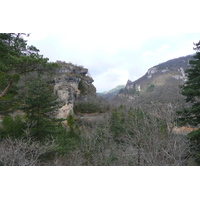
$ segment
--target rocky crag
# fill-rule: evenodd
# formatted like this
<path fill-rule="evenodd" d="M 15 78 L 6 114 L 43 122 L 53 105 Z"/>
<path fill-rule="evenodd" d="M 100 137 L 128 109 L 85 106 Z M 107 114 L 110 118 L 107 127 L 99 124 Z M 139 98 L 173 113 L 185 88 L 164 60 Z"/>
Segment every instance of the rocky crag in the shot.
<path fill-rule="evenodd" d="M 57 69 L 52 79 L 53 79 L 54 87 L 54 93 L 58 96 L 58 100 L 61 107 L 57 112 L 56 114 L 56 118 L 66 118 L 70 113 L 73 114 L 74 112 L 74 106 L 76 102 L 92 99 L 96 97 L 96 89 L 93 84 L 92 84 L 94 80 L 88 75 L 88 69 L 85 68 L 81 66 L 77 66 L 70 63 L 63 62 L 59 61 L 56 62 L 62 67 L 58 69 Z"/>

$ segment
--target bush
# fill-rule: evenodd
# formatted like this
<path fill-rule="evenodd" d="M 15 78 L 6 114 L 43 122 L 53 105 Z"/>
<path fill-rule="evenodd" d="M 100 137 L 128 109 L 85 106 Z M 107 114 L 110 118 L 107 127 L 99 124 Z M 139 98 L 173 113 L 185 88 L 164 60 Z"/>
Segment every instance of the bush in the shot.
<path fill-rule="evenodd" d="M 134 89 L 131 91 L 131 95 L 135 95 L 139 96 L 140 94 L 140 92 L 138 90 Z"/>
<path fill-rule="evenodd" d="M 82 95 L 85 95 L 87 93 L 87 89 L 83 81 L 81 80 L 78 85 L 78 89 L 80 90 Z"/>
<path fill-rule="evenodd" d="M 70 150 L 74 150 L 78 147 L 80 139 L 80 132 L 78 127 L 77 126 L 74 118 L 73 115 L 69 115 L 69 117 L 67 119 L 68 125 L 70 128 L 70 130 L 66 130 L 66 129 L 62 131 L 63 132 L 58 135 L 57 134 L 56 141 L 57 146 L 56 151 L 58 154 L 59 155 L 66 155 L 68 154 Z"/>
<path fill-rule="evenodd" d="M 96 102 L 92 101 L 94 102 L 89 102 L 79 103 L 75 104 L 74 111 L 76 113 L 102 113 L 107 112 L 105 111 L 109 110 L 109 106 L 107 105 L 106 105 Z"/>
<path fill-rule="evenodd" d="M 154 89 L 155 85 L 153 84 L 152 84 L 148 86 L 146 90 L 148 92 L 152 92 Z"/>
<path fill-rule="evenodd" d="M 4 117 L 2 123 L 1 134 L 2 138 L 4 138 L 8 136 L 14 137 L 13 136 L 17 137 L 24 136 L 25 136 L 25 134 L 23 130 L 25 127 L 24 119 L 22 118 L 18 115 L 17 115 L 14 117 L 13 117 L 9 115 Z"/>

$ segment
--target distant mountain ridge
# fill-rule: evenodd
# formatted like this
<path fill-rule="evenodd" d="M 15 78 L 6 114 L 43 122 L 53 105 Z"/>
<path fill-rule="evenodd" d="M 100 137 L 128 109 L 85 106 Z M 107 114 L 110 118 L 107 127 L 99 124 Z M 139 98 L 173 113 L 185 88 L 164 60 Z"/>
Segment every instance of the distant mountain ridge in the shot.
<path fill-rule="evenodd" d="M 183 85 L 187 78 L 184 71 L 190 67 L 189 61 L 193 59 L 193 55 L 189 55 L 187 56 L 174 59 L 168 61 L 157 65 L 149 69 L 145 75 L 135 81 L 128 80 L 126 85 L 124 89 L 122 90 L 114 97 L 115 101 L 123 102 L 126 101 L 136 105 L 140 105 L 147 104 L 151 101 L 167 103 L 175 101 L 183 101 L 183 97 L 180 92 L 180 85 Z"/>
<path fill-rule="evenodd" d="M 104 97 L 108 99 L 112 98 L 117 95 L 120 91 L 121 90 L 125 88 L 125 85 L 119 85 L 114 88 L 108 91 L 103 92 L 101 93 L 97 93 L 97 95 Z"/>

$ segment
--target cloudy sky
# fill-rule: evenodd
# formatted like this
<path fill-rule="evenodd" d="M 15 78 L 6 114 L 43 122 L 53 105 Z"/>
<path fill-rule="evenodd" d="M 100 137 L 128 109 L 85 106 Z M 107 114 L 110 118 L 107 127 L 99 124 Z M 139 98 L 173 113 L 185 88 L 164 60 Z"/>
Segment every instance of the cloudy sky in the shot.
<path fill-rule="evenodd" d="M 100 1 L 96 0 L 48 1 L 48 5 L 45 1 L 40 1 L 27 5 L 23 12 L 19 12 L 10 20 L 14 19 L 13 28 L 19 31 L 19 24 L 25 32 L 32 33 L 28 41 L 40 49 L 40 53 L 47 57 L 52 61 L 60 60 L 84 66 L 88 68 L 98 92 L 102 92 L 111 89 L 120 84 L 126 84 L 128 79 L 133 81 L 144 75 L 149 68 L 166 61 L 170 59 L 195 53 L 193 50 L 193 42 L 198 42 L 200 39 L 200 34 L 197 29 L 195 11 L 198 7 L 198 1 L 193 0 L 189 1 L 182 1 L 170 0 L 166 1 L 156 0 L 112 0 Z M 13 10 L 17 4 L 14 0 Z"/>

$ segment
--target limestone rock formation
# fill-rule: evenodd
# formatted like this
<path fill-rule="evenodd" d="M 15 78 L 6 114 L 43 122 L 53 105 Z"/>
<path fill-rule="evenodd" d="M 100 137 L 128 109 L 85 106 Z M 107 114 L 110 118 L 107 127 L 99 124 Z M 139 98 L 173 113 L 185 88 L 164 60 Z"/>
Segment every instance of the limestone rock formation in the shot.
<path fill-rule="evenodd" d="M 96 95 L 96 89 L 93 84 L 92 85 L 93 79 L 89 76 L 88 75 L 88 69 L 85 68 L 81 66 L 77 66 L 70 63 L 60 62 L 62 61 L 57 61 L 58 64 L 61 65 L 61 68 L 56 70 L 55 74 L 53 78 L 54 86 L 54 93 L 58 96 L 58 100 L 61 107 L 57 112 L 56 114 L 56 118 L 67 118 L 67 117 L 70 113 L 73 114 L 73 111 L 74 105 L 76 101 L 80 101 L 91 97 L 95 97 Z"/>

